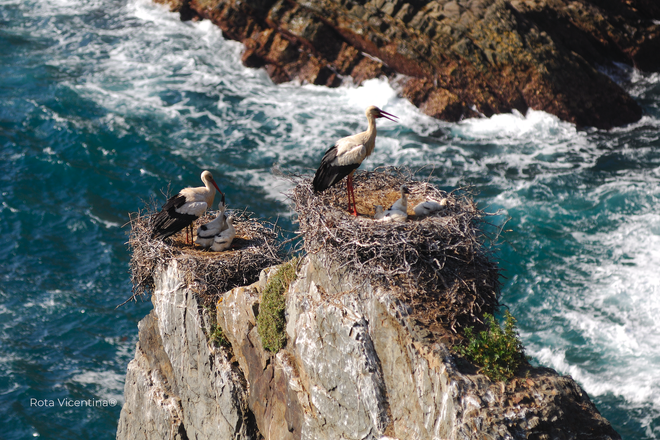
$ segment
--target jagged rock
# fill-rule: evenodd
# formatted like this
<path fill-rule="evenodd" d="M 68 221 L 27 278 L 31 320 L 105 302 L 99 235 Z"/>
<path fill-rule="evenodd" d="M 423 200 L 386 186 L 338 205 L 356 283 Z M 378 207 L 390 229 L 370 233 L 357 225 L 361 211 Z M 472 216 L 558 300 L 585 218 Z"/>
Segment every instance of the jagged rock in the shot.
<path fill-rule="evenodd" d="M 509 382 L 493 382 L 451 347 L 464 340 L 460 328 L 478 327 L 485 314 L 498 309 L 498 269 L 480 239 L 478 221 L 482 214 L 470 198 L 442 191 L 425 182 L 417 182 L 395 170 L 355 174 L 355 182 L 370 193 L 369 200 L 381 204 L 406 181 L 412 203 L 432 197 L 445 203 L 442 215 L 412 219 L 404 224 L 384 224 L 364 215 L 357 218 L 343 211 L 345 189 L 334 187 L 322 194 L 314 193 L 310 179 L 300 178 L 290 196 L 296 208 L 306 256 L 293 260 L 281 271 L 276 267 L 262 269 L 257 282 L 225 292 L 207 285 L 237 287 L 236 272 L 248 270 L 245 248 L 234 270 L 217 275 L 221 260 L 232 257 L 185 250 L 155 253 L 144 252 L 144 246 L 168 246 L 161 241 L 149 243 L 150 235 L 132 249 L 143 261 L 131 265 L 134 280 L 151 279 L 153 310 L 141 323 L 135 359 L 129 364 L 117 439 L 184 439 L 361 440 L 568 439 L 615 440 L 620 438 L 573 379 L 524 363 Z M 267 340 L 287 341 L 276 354 L 263 347 L 259 327 Z M 133 221 L 132 242 L 145 231 L 139 217 Z M 257 270 L 280 259 L 257 260 Z M 263 325 L 275 314 L 278 325 Z M 285 301 L 273 301 L 271 296 L 282 294 Z M 286 318 L 285 330 L 279 313 Z"/>
<path fill-rule="evenodd" d="M 177 260 L 172 260 L 168 267 L 155 274 L 155 287 L 152 298 L 154 311 L 140 323 L 140 337 L 136 350 L 136 357 L 129 365 L 125 389 L 126 402 L 121 412 L 116 439 L 154 439 L 177 438 L 182 440 L 195 438 L 240 439 L 258 439 L 256 425 L 247 405 L 248 385 L 241 372 L 231 361 L 226 352 L 209 344 L 204 330 L 209 329 L 208 314 L 202 307 L 192 290 L 185 287 L 185 271 L 181 271 Z"/>
<path fill-rule="evenodd" d="M 220 27 L 228 38 L 242 41 L 246 48 L 243 62 L 249 67 L 265 67 L 275 82 L 297 80 L 334 87 L 350 77 L 357 84 L 374 77 L 404 74 L 412 84 L 402 83 L 402 94 L 409 97 L 411 89 L 418 90 L 420 81 L 425 84 L 424 93 L 414 93 L 410 101 L 432 116 L 452 121 L 478 114 L 490 115 L 516 109 L 523 112 L 529 108 L 546 111 L 578 125 L 608 128 L 637 121 L 642 113 L 638 104 L 599 68 L 616 62 L 629 64 L 643 70 L 660 71 L 660 31 L 660 6 L 652 0 L 594 2 L 587 0 L 474 0 L 430 1 L 376 0 L 355 2 L 346 0 L 155 0 L 169 5 L 172 10 L 181 12 L 183 20 L 193 16 L 210 19 Z"/>
<path fill-rule="evenodd" d="M 194 293 L 185 286 L 185 274 L 174 260 L 155 276 L 154 311 L 141 322 L 136 358 L 129 364 L 125 390 L 126 402 L 121 414 L 117 438 L 275 439 L 434 439 L 567 438 L 620 439 L 606 419 L 602 418 L 585 392 L 572 379 L 538 367 L 507 383 L 494 383 L 467 367 L 458 367 L 447 348 L 410 320 L 408 307 L 389 292 L 352 277 L 349 271 L 325 267 L 322 254 L 307 256 L 299 269 L 298 278 L 287 291 L 287 346 L 275 355 L 263 349 L 256 325 L 260 298 L 273 269 L 264 270 L 259 282 L 226 292 L 217 304 L 217 321 L 231 345 L 231 349 L 214 347 L 208 338 L 212 314 L 200 307 Z"/>

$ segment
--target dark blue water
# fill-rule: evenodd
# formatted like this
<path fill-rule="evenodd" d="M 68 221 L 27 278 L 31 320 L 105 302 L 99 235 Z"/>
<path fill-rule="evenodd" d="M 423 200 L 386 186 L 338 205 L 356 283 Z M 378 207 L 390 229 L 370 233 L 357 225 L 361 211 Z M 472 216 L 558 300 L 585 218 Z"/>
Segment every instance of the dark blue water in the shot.
<path fill-rule="evenodd" d="M 201 171 L 209 168 L 228 195 L 229 207 L 246 208 L 292 229 L 291 212 L 283 193 L 290 187 L 270 173 L 274 163 L 287 171 L 312 173 L 326 148 L 336 139 L 365 128 L 363 109 L 373 103 L 400 117 L 402 123 L 380 122 L 377 150 L 362 168 L 390 165 L 421 167 L 443 189 L 471 183 L 479 190 L 479 206 L 500 214 L 494 221 L 508 218 L 499 253 L 506 277 L 502 298 L 518 319 L 522 337 L 534 361 L 575 377 L 626 440 L 660 438 L 660 77 L 623 69 L 616 76 L 645 109 L 646 115 L 638 124 L 612 131 L 580 130 L 540 111 L 448 124 L 423 116 L 382 81 L 332 90 L 306 85 L 273 85 L 263 71 L 245 69 L 239 64 L 241 46 L 225 40 L 209 22 L 181 23 L 176 15 L 144 0 L 69 1 L 65 0 L 0 1 L 0 365 L 0 417 L 3 421 L 3 438 L 113 439 L 120 411 L 126 367 L 134 353 L 138 322 L 151 308 L 149 301 L 114 309 L 130 295 L 126 220 L 152 196 L 163 200 L 161 190 L 198 184 Z"/>

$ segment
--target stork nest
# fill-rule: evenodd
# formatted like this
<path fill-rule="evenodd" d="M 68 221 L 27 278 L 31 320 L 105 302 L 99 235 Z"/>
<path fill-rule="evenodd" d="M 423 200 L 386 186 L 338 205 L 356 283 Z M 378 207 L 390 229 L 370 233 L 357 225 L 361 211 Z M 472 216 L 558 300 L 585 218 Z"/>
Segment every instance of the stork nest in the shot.
<path fill-rule="evenodd" d="M 356 173 L 354 180 L 358 218 L 347 212 L 346 180 L 321 193 L 314 193 L 310 179 L 298 176 L 290 178 L 297 184 L 290 197 L 295 205 L 306 252 L 322 254 L 326 269 L 349 266 L 358 279 L 363 279 L 392 290 L 402 300 L 411 306 L 413 317 L 433 330 L 449 330 L 449 335 L 456 334 L 458 329 L 473 325 L 480 326 L 484 312 L 492 313 L 497 309 L 500 285 L 498 267 L 485 244 L 485 235 L 480 227 L 486 214 L 478 209 L 468 191 L 464 189 L 447 193 L 426 182 L 414 181 L 410 172 L 394 168 L 386 168 L 382 171 Z M 386 209 L 400 197 L 400 186 L 406 183 L 410 192 L 408 202 L 409 219 L 402 223 L 386 223 L 373 220 L 374 205 L 382 205 Z M 413 207 L 426 199 L 446 204 L 444 210 L 425 218 L 414 218 Z"/>
<path fill-rule="evenodd" d="M 153 239 L 150 218 L 158 212 L 154 201 L 144 210 L 130 215 L 130 230 L 128 244 L 131 250 L 130 270 L 132 286 L 132 295 L 124 304 L 140 295 L 147 295 L 153 292 L 155 285 L 153 276 L 155 271 L 174 260 L 181 261 L 179 267 L 185 271 L 185 280 L 188 287 L 197 292 L 204 305 L 211 305 L 225 292 L 235 287 L 249 284 L 255 282 L 264 268 L 281 263 L 280 245 L 276 243 L 278 234 L 276 225 L 267 224 L 252 218 L 250 213 L 233 211 L 227 213 L 234 216 L 233 224 L 236 231 L 236 236 L 229 250 L 222 252 L 207 251 L 194 244 L 186 244 L 186 234 L 184 230 L 164 240 Z M 195 227 L 213 220 L 217 216 L 217 212 L 207 213 L 195 222 Z"/>

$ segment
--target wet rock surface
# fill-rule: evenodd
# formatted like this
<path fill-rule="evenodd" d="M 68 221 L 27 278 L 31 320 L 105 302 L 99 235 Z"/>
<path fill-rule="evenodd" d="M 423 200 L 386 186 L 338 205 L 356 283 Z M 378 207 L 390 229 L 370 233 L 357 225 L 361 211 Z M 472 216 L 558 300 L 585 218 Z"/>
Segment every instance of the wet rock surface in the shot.
<path fill-rule="evenodd" d="M 543 110 L 579 125 L 609 128 L 634 122 L 643 115 L 640 106 L 603 71 L 620 62 L 647 71 L 660 71 L 660 5 L 652 0 L 432 0 L 156 0 L 181 13 L 181 19 L 210 19 L 221 28 L 226 37 L 243 42 L 245 49 L 242 60 L 247 67 L 264 67 L 275 83 L 294 80 L 333 87 L 348 81 L 358 84 L 368 79 L 383 76 L 389 77 L 402 95 L 431 116 L 450 121 L 467 117 L 530 109 Z"/>

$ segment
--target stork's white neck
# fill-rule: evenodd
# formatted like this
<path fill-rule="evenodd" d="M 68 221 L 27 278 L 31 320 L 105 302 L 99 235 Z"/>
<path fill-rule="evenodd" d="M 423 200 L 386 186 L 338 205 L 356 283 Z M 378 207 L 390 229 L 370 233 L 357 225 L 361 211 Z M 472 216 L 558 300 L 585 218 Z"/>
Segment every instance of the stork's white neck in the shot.
<path fill-rule="evenodd" d="M 373 151 L 375 147 L 375 141 L 377 133 L 376 122 L 375 118 L 370 115 L 367 116 L 368 122 L 368 128 L 366 132 L 365 131 L 366 137 L 365 145 L 367 149 L 367 156 L 369 156 Z"/>

